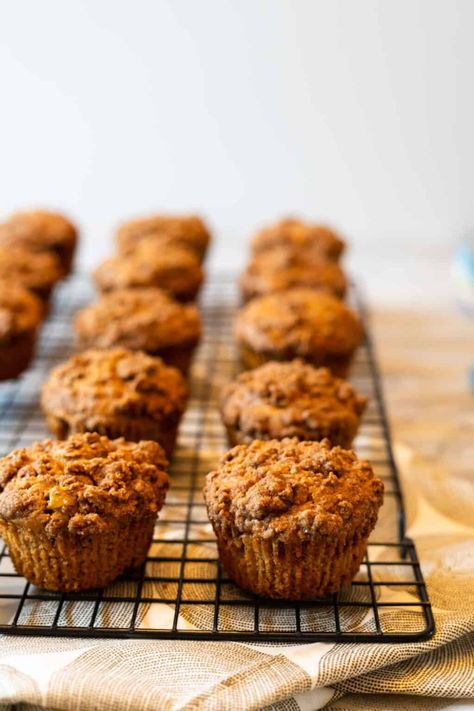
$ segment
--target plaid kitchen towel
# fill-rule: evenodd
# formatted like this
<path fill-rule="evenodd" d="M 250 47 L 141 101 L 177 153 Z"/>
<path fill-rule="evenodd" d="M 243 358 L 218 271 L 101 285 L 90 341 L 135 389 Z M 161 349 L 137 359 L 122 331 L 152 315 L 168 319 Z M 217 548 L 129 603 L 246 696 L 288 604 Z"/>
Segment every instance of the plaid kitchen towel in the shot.
<path fill-rule="evenodd" d="M 431 640 L 415 643 L 389 644 L 338 644 L 320 643 L 285 646 L 256 645 L 230 642 L 146 641 L 122 641 L 4 637 L 0 641 L 0 708 L 72 710 L 110 709 L 116 711 L 170 709 L 273 709 L 277 711 L 327 709 L 447 709 L 447 699 L 473 698 L 474 694 L 474 548 L 473 544 L 474 498 L 471 483 L 451 477 L 445 481 L 442 473 L 427 465 L 407 449 L 398 447 L 397 452 L 402 471 L 410 480 L 405 482 L 409 527 L 408 533 L 416 542 L 436 620 L 436 634 Z M 402 607 L 397 623 L 410 628 L 412 612 Z M 199 620 L 191 620 L 188 624 L 199 624 Z"/>

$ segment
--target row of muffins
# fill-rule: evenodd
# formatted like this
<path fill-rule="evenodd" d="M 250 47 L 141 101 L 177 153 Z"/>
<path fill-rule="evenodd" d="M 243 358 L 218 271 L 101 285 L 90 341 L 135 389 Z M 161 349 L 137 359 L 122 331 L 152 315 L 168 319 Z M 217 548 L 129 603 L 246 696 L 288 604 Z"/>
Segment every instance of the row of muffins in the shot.
<path fill-rule="evenodd" d="M 43 210 L 15 212 L 0 224 L 0 381 L 16 377 L 26 369 L 33 356 L 40 325 L 47 314 L 51 295 L 55 285 L 70 273 L 78 239 L 78 230 L 71 221 L 59 213 Z"/>
<path fill-rule="evenodd" d="M 210 231 L 202 219 L 195 215 L 178 217 L 157 215 L 126 222 L 120 226 L 115 235 L 116 254 L 102 262 L 94 272 L 94 278 L 97 286 L 101 292 L 106 293 L 128 288 L 158 287 L 164 290 L 178 300 L 183 302 L 192 301 L 196 298 L 204 280 L 204 272 L 202 267 L 211 239 Z"/>
<path fill-rule="evenodd" d="M 210 236 L 199 219 L 160 217 L 124 224 L 117 232 L 119 251 L 120 273 L 128 272 L 143 277 L 142 241 L 147 243 L 148 260 L 154 267 L 148 280 L 134 279 L 123 289 L 119 279 L 92 304 L 77 314 L 74 325 L 77 344 L 82 351 L 54 369 L 42 387 L 41 403 L 48 425 L 59 441 L 47 440 L 16 451 L 0 460 L 0 527 L 16 569 L 32 583 L 51 590 L 68 591 L 102 587 L 126 569 L 141 563 L 146 556 L 158 512 L 162 507 L 169 484 L 167 469 L 175 444 L 179 422 L 187 404 L 188 389 L 185 377 L 201 333 L 201 319 L 196 305 L 175 300 L 196 295 L 196 284 L 186 292 L 175 286 L 186 283 L 191 262 L 203 277 L 201 264 Z M 171 265 L 161 256 L 169 250 L 177 257 Z M 123 242 L 130 235 L 130 245 Z"/>
<path fill-rule="evenodd" d="M 201 337 L 202 325 L 198 307 L 190 300 L 196 297 L 204 276 L 202 264 L 210 239 L 209 231 L 201 219 L 193 216 L 175 217 L 156 216 L 123 223 L 116 232 L 117 253 L 94 270 L 94 279 L 101 294 L 98 300 L 77 313 L 74 324 L 76 341 L 81 352 L 55 368 L 43 386 L 41 403 L 51 430 L 61 439 L 80 432 L 95 431 L 112 438 L 123 437 L 128 441 L 155 440 L 163 447 L 169 459 L 173 453 L 179 424 L 187 404 L 188 388 L 185 378 L 188 372 L 194 351 Z"/>
<path fill-rule="evenodd" d="M 235 335 L 245 371 L 223 389 L 220 400 L 221 415 L 231 445 L 235 445 L 223 458 L 218 468 L 207 476 L 204 492 L 208 515 L 216 535 L 220 559 L 230 578 L 255 594 L 284 599 L 304 599 L 332 594 L 351 581 L 358 571 L 383 500 L 383 484 L 367 461 L 360 460 L 350 449 L 367 402 L 345 379 L 355 352 L 363 337 L 363 328 L 356 314 L 342 301 L 348 282 L 338 262 L 344 250 L 344 241 L 330 228 L 290 219 L 261 230 L 252 241 L 252 258 L 238 281 L 244 305 L 236 317 Z"/>
<path fill-rule="evenodd" d="M 270 363 L 251 373 L 245 374 L 224 393 L 222 412 L 226 426 L 226 404 L 239 413 L 239 424 L 228 428 L 231 441 L 249 441 L 226 454 L 218 470 L 208 475 L 205 492 L 209 516 L 217 537 L 220 557 L 230 577 L 249 590 L 274 597 L 299 598 L 324 595 L 338 589 L 352 578 L 360 563 L 382 499 L 382 485 L 366 462 L 359 462 L 354 453 L 317 440 L 326 434 L 352 440 L 365 402 L 346 383 L 301 361 Z M 89 350 L 56 369 L 43 389 L 42 405 L 57 436 L 69 436 L 65 443 L 43 443 L 5 458 L 0 465 L 0 481 L 3 477 L 1 464 L 9 471 L 0 499 L 0 527 L 7 542 L 25 495 L 18 497 L 18 480 L 28 484 L 28 491 L 37 492 L 30 503 L 35 516 L 40 509 L 48 530 L 37 529 L 38 555 L 29 545 L 29 565 L 21 559 L 25 541 L 11 551 L 15 566 L 33 582 L 55 589 L 74 589 L 103 585 L 146 553 L 146 545 L 136 550 L 126 541 L 128 556 L 118 553 L 117 531 L 133 524 L 136 536 L 147 534 L 140 527 L 138 506 L 124 507 L 114 498 L 117 482 L 128 502 L 129 487 L 149 492 L 144 511 L 149 509 L 153 488 L 143 481 L 143 466 L 157 485 L 155 519 L 168 485 L 163 457 L 148 443 L 131 444 L 87 433 L 90 429 L 114 438 L 123 434 L 129 439 L 158 439 L 171 452 L 177 427 L 175 394 L 183 412 L 186 399 L 183 376 L 151 355 L 126 349 L 112 338 L 118 326 L 109 333 L 106 351 Z M 76 548 L 85 535 L 93 549 L 86 566 L 83 545 Z M 104 571 L 103 554 L 106 539 L 113 566 Z M 128 338 L 145 330 L 132 321 L 125 330 Z M 105 304 L 103 322 L 91 331 L 98 337 L 107 328 Z M 76 477 L 88 478 L 89 499 Z M 75 327 L 81 338 L 81 322 L 91 320 L 80 313 Z M 36 565 L 40 553 L 51 565 Z M 104 478 L 103 471 L 110 467 L 114 476 Z M 294 432 L 293 411 L 301 429 Z M 288 433 L 310 441 L 286 439 Z M 252 424 L 249 431 L 241 424 L 247 419 Z M 16 537 L 25 527 L 14 525 Z M 52 530 L 60 546 L 51 544 Z M 284 304 L 289 295 L 285 291 L 280 298 Z M 71 520 L 81 522 L 76 530 Z M 100 309 L 101 302 L 88 309 Z M 131 476 L 124 482 L 124 470 Z M 32 517 L 27 507 L 29 525 Z"/>

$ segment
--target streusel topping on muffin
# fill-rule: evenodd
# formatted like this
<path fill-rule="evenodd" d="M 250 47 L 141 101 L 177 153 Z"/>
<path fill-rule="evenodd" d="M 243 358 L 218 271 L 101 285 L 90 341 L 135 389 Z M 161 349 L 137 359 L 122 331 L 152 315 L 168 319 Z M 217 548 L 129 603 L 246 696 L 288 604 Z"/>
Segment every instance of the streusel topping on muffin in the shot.
<path fill-rule="evenodd" d="M 138 288 L 119 290 L 103 295 L 98 302 L 85 308 L 78 313 L 75 320 L 75 331 L 82 345 L 100 348 L 109 348 L 119 344 L 124 347 L 134 350 L 156 351 L 169 346 L 198 341 L 201 333 L 201 321 L 198 309 L 193 304 L 183 304 L 176 301 L 165 292 L 156 288 Z"/>
<path fill-rule="evenodd" d="M 152 286 L 161 288 L 179 298 L 189 296 L 189 301 L 196 294 L 203 280 L 204 275 L 198 260 L 189 250 L 172 246 L 166 249 L 160 249 L 151 239 L 145 239 L 140 241 L 133 253 L 129 255 L 111 257 L 103 262 L 94 272 L 96 282 L 101 290 L 108 291 L 127 288 L 148 287 Z"/>
<path fill-rule="evenodd" d="M 0 460 L 0 518 L 6 521 L 28 520 L 30 528 L 37 526 L 53 538 L 61 532 L 84 536 L 107 530 L 112 523 L 132 521 L 136 516 L 155 514 L 161 507 L 169 483 L 166 472 L 167 462 L 161 446 L 154 442 L 129 443 L 122 439 L 112 440 L 94 433 L 87 433 L 73 436 L 64 441 L 45 440 L 23 449 L 18 449 Z"/>
<path fill-rule="evenodd" d="M 313 440 L 331 437 L 332 433 L 343 441 L 351 441 L 357 430 L 358 424 L 367 402 L 366 398 L 358 394 L 349 382 L 333 376 L 327 368 L 316 368 L 299 360 L 287 362 L 269 362 L 253 370 L 241 373 L 236 380 L 224 388 L 221 397 L 221 410 L 226 426 L 237 429 L 239 434 L 250 439 L 282 439 L 286 437 Z"/>
<path fill-rule="evenodd" d="M 238 341 L 247 343 L 258 351 L 271 351 L 281 349 L 290 349 L 300 356 L 310 354 L 315 350 L 328 351 L 332 353 L 344 353 L 353 349 L 360 344 L 363 334 L 362 325 L 354 313 L 344 304 L 336 298 L 312 289 L 301 288 L 259 297 L 248 303 L 238 314 L 235 328 Z"/>
<path fill-rule="evenodd" d="M 129 221 L 122 224 L 117 231 L 116 236 L 118 246 L 121 251 L 128 252 L 134 249 L 137 243 L 146 237 L 153 237 L 160 245 L 165 246 L 176 244 L 190 249 L 200 256 L 205 252 L 210 240 L 209 230 L 201 218 L 195 215 L 181 216 L 164 215 L 160 214 Z"/>
<path fill-rule="evenodd" d="M 308 287 L 324 291 L 340 298 L 344 297 L 347 286 L 345 274 L 337 263 L 321 258 L 314 259 L 301 252 L 291 252 L 284 248 L 278 247 L 268 253 L 263 253 L 254 257 L 240 277 L 240 285 L 244 298 L 250 298 L 295 287 Z"/>
<path fill-rule="evenodd" d="M 358 459 L 354 452 L 331 446 L 329 442 L 301 442 L 296 439 L 255 441 L 248 445 L 239 445 L 228 452 L 223 458 L 218 469 L 208 475 L 205 488 L 205 496 L 211 519 L 217 518 L 224 527 L 228 525 L 235 535 L 246 534 L 258 535 L 265 539 L 277 538 L 283 541 L 293 538 L 310 539 L 316 535 L 325 536 L 338 535 L 343 527 L 347 535 L 373 527 L 383 498 L 383 482 L 375 476 L 369 462 Z"/>
<path fill-rule="evenodd" d="M 77 230 L 71 222 L 61 214 L 44 210 L 36 210 L 14 213 L 0 228 L 0 241 L 4 245 L 8 242 L 12 245 L 17 244 L 35 250 L 40 250 L 46 246 L 53 247 L 63 244 L 74 246 L 77 238 Z"/>
<path fill-rule="evenodd" d="M 25 249 L 0 247 L 0 279 L 10 279 L 32 291 L 42 292 L 49 289 L 61 278 L 62 274 L 58 261 L 53 255 L 46 252 L 38 253 L 33 253 Z"/>
<path fill-rule="evenodd" d="M 252 241 L 252 250 L 254 254 L 271 250 L 277 247 L 284 247 L 298 253 L 306 252 L 316 256 L 337 260 L 345 249 L 345 243 L 333 229 L 325 225 L 310 223 L 288 217 L 275 224 L 262 229 L 257 233 Z"/>
<path fill-rule="evenodd" d="M 169 416 L 184 410 L 188 393 L 185 381 L 180 372 L 174 368 L 166 366 L 160 358 L 150 356 L 142 352 L 118 348 L 109 350 L 86 350 L 53 369 L 43 388 L 42 401 L 44 408 L 59 417 L 63 416 L 70 421 L 75 417 L 86 423 L 88 429 L 94 429 L 103 422 L 109 422 L 111 417 L 148 417 L 161 422 Z"/>

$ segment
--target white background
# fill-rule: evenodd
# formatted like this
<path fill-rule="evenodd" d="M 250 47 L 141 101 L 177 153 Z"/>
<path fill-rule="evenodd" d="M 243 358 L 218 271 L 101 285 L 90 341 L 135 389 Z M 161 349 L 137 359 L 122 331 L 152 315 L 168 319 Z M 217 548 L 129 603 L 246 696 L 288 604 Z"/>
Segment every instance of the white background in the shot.
<path fill-rule="evenodd" d="M 257 224 L 290 211 L 331 221 L 353 239 L 352 255 L 375 254 L 379 279 L 393 273 L 393 256 L 417 246 L 418 259 L 429 259 L 432 250 L 449 250 L 474 221 L 474 100 L 474 2 L 457 0 L 238 0 L 16 1 L 0 5 L 0 206 L 3 213 L 23 205 L 47 205 L 64 209 L 81 222 L 87 247 L 82 256 L 90 264 L 108 251 L 111 229 L 120 218 L 156 209 L 199 210 L 210 218 L 220 241 L 213 260 L 227 264 L 243 260 L 242 242 Z"/>

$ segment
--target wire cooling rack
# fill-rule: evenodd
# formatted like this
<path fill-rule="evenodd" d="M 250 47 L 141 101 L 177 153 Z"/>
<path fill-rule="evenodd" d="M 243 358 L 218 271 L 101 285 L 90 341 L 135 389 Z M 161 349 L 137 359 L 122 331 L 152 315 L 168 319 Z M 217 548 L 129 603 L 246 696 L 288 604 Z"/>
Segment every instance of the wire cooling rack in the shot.
<path fill-rule="evenodd" d="M 21 635 L 193 639 L 294 643 L 304 641 L 372 642 L 416 641 L 429 638 L 434 633 L 434 620 L 413 541 L 405 537 L 403 501 L 392 450 L 378 372 L 369 335 L 359 350 L 350 379 L 370 400 L 355 447 L 361 457 L 367 457 L 385 483 L 385 502 L 369 544 L 366 557 L 352 585 L 328 598 L 295 603 L 258 598 L 234 586 L 220 566 L 214 537 L 208 521 L 201 492 L 204 478 L 228 446 L 215 403 L 220 387 L 237 373 L 237 359 L 232 340 L 232 322 L 237 300 L 232 278 L 223 276 L 211 279 L 204 291 L 202 302 L 206 333 L 193 365 L 190 403 L 181 425 L 178 445 L 171 471 L 172 484 L 158 522 L 149 555 L 141 569 L 124 576 L 104 589 L 77 594 L 54 594 L 33 586 L 16 574 L 5 546 L 0 553 L 0 632 Z M 49 370 L 73 351 L 71 322 L 74 311 L 95 298 L 86 276 L 73 276 L 57 290 L 54 309 L 43 331 L 35 363 L 19 380 L 0 384 L 0 451 L 4 453 L 48 435 L 38 404 L 39 389 Z M 356 304 L 367 325 L 363 304 Z"/>

